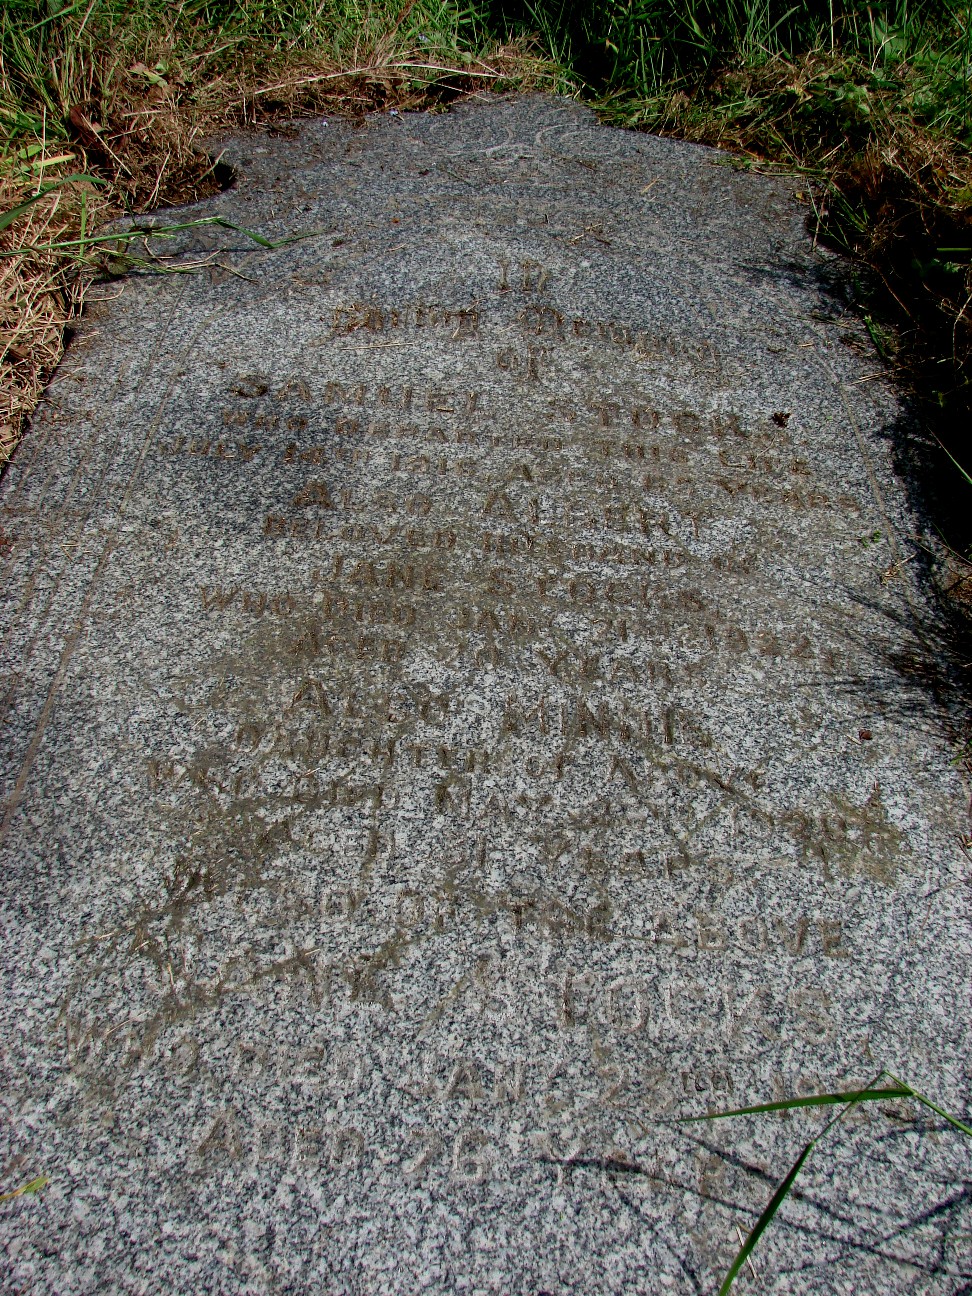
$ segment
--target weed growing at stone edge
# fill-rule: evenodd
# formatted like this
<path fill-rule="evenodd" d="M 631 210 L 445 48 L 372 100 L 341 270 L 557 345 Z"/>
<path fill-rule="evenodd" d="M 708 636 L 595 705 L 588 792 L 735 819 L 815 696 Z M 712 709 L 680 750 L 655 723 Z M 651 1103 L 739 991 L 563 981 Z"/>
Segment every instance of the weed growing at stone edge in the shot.
<path fill-rule="evenodd" d="M 0 8 L 0 129 L 5 137 L 0 164 L 0 230 L 0 331 L 0 465 L 7 457 L 61 352 L 64 328 L 77 312 L 93 277 L 130 267 L 113 242 L 90 237 L 108 219 L 198 198 L 218 187 L 214 167 L 199 146 L 202 137 L 224 127 L 290 118 L 304 112 L 358 113 L 376 108 L 427 106 L 475 87 L 514 88 L 563 87 L 559 72 L 521 40 L 504 44 L 489 37 L 476 8 L 448 0 L 278 0 L 255 6 L 245 0 L 45 0 L 7 0 Z"/>
<path fill-rule="evenodd" d="M 773 1102 L 682 1119 L 682 1123 L 709 1121 L 731 1117 L 814 1107 L 840 1106 L 840 1111 L 829 1120 L 820 1132 L 803 1146 L 790 1169 L 781 1181 L 738 1252 L 719 1289 L 719 1296 L 726 1296 L 743 1266 L 747 1261 L 759 1240 L 787 1198 L 803 1166 L 812 1152 L 853 1108 L 862 1102 L 910 1099 L 922 1104 L 964 1135 L 972 1139 L 972 1127 L 945 1112 L 941 1107 L 887 1071 L 882 1069 L 868 1085 L 857 1091 L 821 1094 Z M 888 1086 L 878 1088 L 885 1079 L 891 1082 Z"/>
<path fill-rule="evenodd" d="M 897 0 L 882 5 L 853 0 L 561 0 L 493 0 L 508 32 L 537 29 L 552 52 L 579 78 L 605 120 L 739 151 L 742 165 L 783 169 L 794 175 L 816 237 L 854 256 L 861 266 L 854 295 L 885 360 L 913 390 L 913 406 L 924 429 L 902 451 L 902 466 L 916 482 L 958 558 L 947 577 L 953 594 L 972 607 L 972 570 L 962 559 L 972 555 L 972 513 L 968 481 L 956 472 L 944 450 L 972 471 L 972 157 L 972 8 L 967 0 Z"/>

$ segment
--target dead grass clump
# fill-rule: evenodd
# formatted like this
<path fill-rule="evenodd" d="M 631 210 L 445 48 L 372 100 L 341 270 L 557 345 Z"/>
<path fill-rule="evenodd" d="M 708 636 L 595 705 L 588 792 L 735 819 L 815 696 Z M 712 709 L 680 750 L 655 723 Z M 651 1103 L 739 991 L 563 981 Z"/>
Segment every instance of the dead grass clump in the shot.
<path fill-rule="evenodd" d="M 6 463 L 63 349 L 64 330 L 82 306 L 86 287 L 96 277 L 125 268 L 125 263 L 88 241 L 104 221 L 202 198 L 218 187 L 202 139 L 221 130 L 318 113 L 360 114 L 392 107 L 403 109 L 433 107 L 474 89 L 533 89 L 554 84 L 558 71 L 525 40 L 495 45 L 476 55 L 458 47 L 454 31 L 434 33 L 419 44 L 407 23 L 421 17 L 414 0 L 389 18 L 382 6 L 368 10 L 369 19 L 328 44 L 301 48 L 295 40 L 250 45 L 230 31 L 223 46 L 210 26 L 181 23 L 185 6 L 167 23 L 155 12 L 153 26 L 135 27 L 109 6 L 103 27 L 91 27 L 81 11 L 42 28 L 46 43 L 31 44 L 0 21 L 5 57 L 0 64 L 0 117 L 14 123 L 10 144 L 0 163 L 0 463 Z M 23 205 L 24 211 L 4 225 L 3 215 Z M 80 172 L 89 179 L 68 182 Z"/>
<path fill-rule="evenodd" d="M 20 217 L 0 233 L 0 464 L 6 463 L 19 439 L 25 423 L 62 353 L 64 328 L 82 307 L 85 287 L 91 277 L 91 269 L 75 258 L 53 252 L 33 252 L 26 249 L 77 236 L 80 230 L 97 222 L 110 205 L 91 182 L 84 181 L 45 190 L 38 177 L 32 186 L 24 185 L 24 176 L 9 166 L 0 169 L 0 211 L 7 212 L 40 193 Z"/>
<path fill-rule="evenodd" d="M 525 42 L 497 46 L 484 58 L 469 56 L 448 61 L 420 50 L 399 50 L 385 40 L 376 48 L 352 48 L 348 62 L 337 65 L 320 53 L 293 53 L 267 62 L 243 61 L 199 83 L 185 80 L 169 51 L 159 50 L 152 69 L 142 62 L 117 70 L 99 97 L 73 104 L 66 116 L 72 144 L 87 166 L 108 178 L 117 205 L 133 212 L 197 200 L 211 189 L 210 164 L 200 144 L 206 136 L 231 127 L 241 127 L 317 113 L 353 115 L 395 107 L 401 110 L 432 107 L 475 89 L 534 89 L 552 83 L 554 72 Z"/>

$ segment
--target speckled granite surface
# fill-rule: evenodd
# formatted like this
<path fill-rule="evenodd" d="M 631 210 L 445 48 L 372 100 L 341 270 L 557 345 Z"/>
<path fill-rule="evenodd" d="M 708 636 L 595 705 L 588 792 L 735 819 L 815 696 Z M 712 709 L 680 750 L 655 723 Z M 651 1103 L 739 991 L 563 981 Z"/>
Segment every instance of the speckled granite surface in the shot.
<path fill-rule="evenodd" d="M 672 1118 L 864 1081 L 886 1065 L 961 1114 L 969 1104 L 969 897 L 959 839 L 968 826 L 945 719 L 915 679 L 926 646 L 905 493 L 891 472 L 888 433 L 902 413 L 806 232 L 793 181 L 737 173 L 712 151 L 607 129 L 564 100 L 533 98 L 224 140 L 239 184 L 195 210 L 298 243 L 268 251 L 223 228 L 186 236 L 194 275 L 129 279 L 90 313 L 0 490 L 3 554 L 1 1190 L 47 1174 L 47 1189 L 0 1204 L 0 1286 L 13 1293 L 697 1293 L 714 1291 L 739 1242 L 820 1118 L 774 1116 L 683 1126 Z M 807 1164 L 802 1193 L 766 1235 L 740 1291 L 953 1293 L 971 1278 L 968 1146 L 903 1105 L 858 1115 Z"/>

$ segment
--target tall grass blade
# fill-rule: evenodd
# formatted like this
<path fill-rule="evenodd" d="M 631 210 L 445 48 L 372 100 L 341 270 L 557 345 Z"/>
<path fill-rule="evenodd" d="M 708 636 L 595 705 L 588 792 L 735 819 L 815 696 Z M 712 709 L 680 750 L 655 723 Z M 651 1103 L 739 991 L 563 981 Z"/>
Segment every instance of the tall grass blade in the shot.
<path fill-rule="evenodd" d="M 772 1197 L 740 1249 L 719 1290 L 719 1296 L 726 1296 L 739 1272 L 789 1193 L 804 1163 L 818 1141 L 814 1139 L 805 1145 L 788 1173 L 778 1186 Z"/>
<path fill-rule="evenodd" d="M 892 1087 L 823 1094 L 801 1097 L 697 1116 L 680 1118 L 678 1123 L 688 1123 L 713 1120 L 736 1116 L 803 1108 L 867 1101 L 886 1101 L 908 1097 L 917 1097 L 913 1090 L 903 1084 Z"/>
<path fill-rule="evenodd" d="M 972 485 L 972 477 L 969 473 L 938 437 L 936 437 L 941 448 L 958 470 L 961 475 L 969 485 Z M 945 1113 L 940 1113 L 953 1123 L 952 1118 L 945 1115 Z M 967 1127 L 962 1126 L 968 1133 Z M 916 1093 L 914 1096 L 919 1097 Z"/>
<path fill-rule="evenodd" d="M 53 14 L 49 15 L 29 26 L 22 29 L 20 34 L 25 35 L 59 19 L 83 7 L 87 0 L 77 0 L 75 3 Z"/>
<path fill-rule="evenodd" d="M 783 26 L 791 16 L 800 11 L 801 5 L 794 5 L 789 9 L 771 26 L 765 31 L 764 41 L 768 43 L 769 37 L 773 36 L 779 28 Z"/>

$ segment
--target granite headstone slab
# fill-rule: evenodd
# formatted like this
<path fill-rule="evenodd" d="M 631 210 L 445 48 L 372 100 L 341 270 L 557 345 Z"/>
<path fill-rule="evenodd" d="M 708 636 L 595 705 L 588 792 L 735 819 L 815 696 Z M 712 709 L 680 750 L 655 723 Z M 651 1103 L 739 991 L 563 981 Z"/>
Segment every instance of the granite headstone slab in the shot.
<path fill-rule="evenodd" d="M 217 215 L 288 245 L 267 250 L 222 227 L 189 234 L 178 273 L 106 287 L 3 480 L 2 1189 L 45 1174 L 49 1186 L 0 1205 L 2 1285 L 7 1292 L 636 1293 L 712 1291 L 777 1182 L 821 1120 L 816 1114 L 679 1126 L 675 1118 L 867 1081 L 885 1065 L 960 1113 L 969 1097 L 969 934 L 962 795 L 943 718 L 901 661 L 920 657 L 923 611 L 904 491 L 891 471 L 888 432 L 901 413 L 806 231 L 792 181 L 738 173 L 717 152 L 606 128 L 571 102 L 476 101 L 447 114 L 319 123 L 222 142 L 239 182 L 186 217 Z M 953 1292 L 969 1270 L 968 1149 L 904 1105 L 855 1115 L 805 1168 L 802 1191 L 767 1233 L 756 1257 L 760 1292 Z"/>

